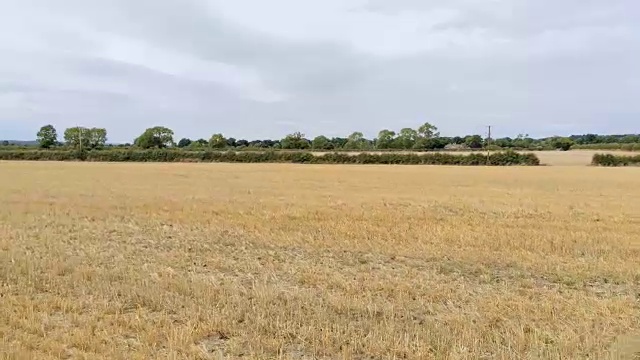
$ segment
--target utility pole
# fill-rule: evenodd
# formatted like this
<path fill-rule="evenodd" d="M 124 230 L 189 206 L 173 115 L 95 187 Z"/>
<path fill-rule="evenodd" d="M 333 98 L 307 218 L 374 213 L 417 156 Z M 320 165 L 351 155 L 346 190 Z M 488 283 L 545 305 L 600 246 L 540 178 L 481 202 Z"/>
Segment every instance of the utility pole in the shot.
<path fill-rule="evenodd" d="M 490 125 L 487 126 L 488 130 L 488 135 L 487 140 L 485 146 L 487 150 L 487 165 L 491 164 L 490 163 L 490 147 L 489 149 L 491 138 L 491 130 L 492 126 Z"/>

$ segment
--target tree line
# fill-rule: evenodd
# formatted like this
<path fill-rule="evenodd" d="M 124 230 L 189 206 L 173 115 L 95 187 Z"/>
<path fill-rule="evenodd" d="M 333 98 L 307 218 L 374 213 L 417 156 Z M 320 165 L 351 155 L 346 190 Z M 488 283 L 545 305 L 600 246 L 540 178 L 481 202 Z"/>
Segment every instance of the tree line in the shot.
<path fill-rule="evenodd" d="M 605 135 L 589 134 L 564 137 L 532 138 L 525 134 L 520 134 L 514 138 L 508 137 L 494 139 L 486 138 L 478 134 L 472 135 L 449 137 L 441 137 L 437 127 L 429 123 L 425 123 L 416 129 L 402 128 L 398 132 L 387 129 L 381 130 L 376 138 L 368 139 L 360 132 L 355 132 L 346 137 L 329 137 L 321 135 L 309 140 L 302 132 L 295 132 L 280 139 L 253 140 L 237 139 L 218 133 L 214 134 L 207 139 L 201 138 L 196 140 L 185 138 L 175 141 L 173 130 L 162 126 L 148 128 L 130 144 L 112 145 L 107 143 L 107 130 L 103 128 L 72 127 L 65 130 L 61 142 L 54 126 L 45 124 L 37 133 L 37 143 L 40 148 L 47 149 L 57 148 L 86 149 L 99 149 L 115 147 L 148 149 L 179 148 L 187 150 L 218 149 L 280 149 L 325 151 L 346 150 L 414 150 L 419 151 L 449 149 L 521 149 L 538 150 L 553 149 L 568 150 L 574 147 L 600 146 L 604 148 L 612 144 L 640 144 L 640 135 Z M 6 142 L 1 145 L 11 145 Z"/>

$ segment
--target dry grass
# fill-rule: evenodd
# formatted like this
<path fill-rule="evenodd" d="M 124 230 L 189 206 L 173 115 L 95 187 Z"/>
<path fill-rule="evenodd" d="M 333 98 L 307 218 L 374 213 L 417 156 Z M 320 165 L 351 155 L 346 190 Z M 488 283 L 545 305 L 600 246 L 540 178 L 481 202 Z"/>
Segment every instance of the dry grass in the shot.
<path fill-rule="evenodd" d="M 523 359 L 634 358 L 640 332 L 640 206 L 639 169 L 572 167 L 508 168 L 190 164 L 0 163 L 0 358 L 173 359 L 275 359 Z"/>
<path fill-rule="evenodd" d="M 602 154 L 629 155 L 638 155 L 637 152 L 597 150 L 573 150 L 568 152 L 554 151 L 546 151 L 534 152 L 539 158 L 542 164 L 554 166 L 583 166 L 590 165 L 594 154 Z"/>

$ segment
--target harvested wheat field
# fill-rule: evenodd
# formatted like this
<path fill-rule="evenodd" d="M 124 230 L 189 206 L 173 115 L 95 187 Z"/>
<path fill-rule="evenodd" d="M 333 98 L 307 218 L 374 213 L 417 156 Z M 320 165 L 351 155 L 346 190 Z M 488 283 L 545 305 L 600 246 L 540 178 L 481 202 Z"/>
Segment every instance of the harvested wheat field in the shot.
<path fill-rule="evenodd" d="M 625 156 L 632 156 L 640 154 L 636 152 L 620 151 L 609 151 L 579 150 L 566 151 L 568 152 L 556 151 L 538 151 L 534 152 L 539 158 L 542 164 L 554 166 L 586 166 L 591 164 L 593 156 L 596 154 L 611 154 Z"/>
<path fill-rule="evenodd" d="M 0 163 L 0 358 L 157 359 L 525 359 L 633 358 L 640 349 L 640 168 L 547 167 L 523 168 L 304 165 L 174 164 Z"/>
<path fill-rule="evenodd" d="M 533 153 L 539 158 L 542 165 L 555 166 L 586 166 L 590 165 L 595 154 L 611 154 L 625 156 L 632 156 L 640 154 L 639 152 L 635 152 L 614 150 L 604 150 L 600 151 L 592 150 L 573 150 L 568 152 L 560 151 L 517 151 L 521 153 Z M 450 152 L 444 151 L 441 153 L 447 153 L 459 155 L 466 155 L 474 153 L 484 153 L 479 151 L 474 152 L 462 151 Z M 421 155 L 430 154 L 430 152 L 398 151 L 397 151 L 396 154 L 416 154 Z M 374 151 L 367 151 L 364 153 L 379 154 L 383 154 L 386 152 Z M 313 152 L 314 155 L 319 156 L 326 154 L 323 152 Z M 347 152 L 347 154 L 354 155 L 358 155 L 360 152 Z"/>

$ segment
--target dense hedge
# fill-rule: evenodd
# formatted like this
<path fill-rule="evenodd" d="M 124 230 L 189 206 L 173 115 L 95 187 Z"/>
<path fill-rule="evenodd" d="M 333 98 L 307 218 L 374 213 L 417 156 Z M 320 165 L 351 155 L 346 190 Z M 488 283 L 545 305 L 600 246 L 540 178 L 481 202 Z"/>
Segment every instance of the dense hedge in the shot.
<path fill-rule="evenodd" d="M 192 151 L 170 150 L 98 150 L 81 152 L 75 151 L 0 151 L 0 160 L 63 161 L 124 162 L 213 162 L 236 163 L 300 163 L 323 164 L 389 164 L 442 165 L 460 165 L 475 166 L 484 165 L 501 166 L 518 165 L 535 166 L 540 165 L 540 161 L 535 154 L 523 154 L 511 151 L 491 153 L 488 160 L 486 154 L 474 153 L 465 155 L 441 153 L 411 154 L 381 153 L 383 154 L 365 153 L 354 155 L 346 153 L 328 153 L 320 155 L 315 155 L 309 152 L 278 152 L 274 151 L 254 152 L 214 151 Z"/>
<path fill-rule="evenodd" d="M 640 155 L 632 156 L 621 156 L 610 154 L 595 154 L 592 160 L 592 164 L 596 166 L 606 166 L 610 167 L 623 166 L 640 166 Z"/>
<path fill-rule="evenodd" d="M 432 153 L 436 152 L 453 153 L 457 153 L 461 152 L 466 153 L 473 152 L 484 153 L 488 150 L 496 152 L 501 151 L 525 151 L 529 152 L 548 151 L 556 151 L 555 147 L 538 145 L 526 148 L 522 147 L 502 147 L 494 145 L 484 148 L 468 148 L 464 147 L 460 148 L 422 149 L 378 149 L 374 148 L 366 149 L 346 149 L 342 148 L 330 149 L 315 149 L 311 148 L 304 150 L 274 148 L 246 147 L 239 147 L 218 149 L 214 149 L 204 146 L 201 148 L 183 148 L 173 149 L 176 151 L 194 152 L 215 151 L 257 152 L 265 152 L 269 151 L 282 152 L 295 152 L 306 151 L 316 153 L 359 153 L 364 152 L 387 153 Z M 36 146 L 14 146 L 16 145 L 4 146 L 0 145 L 0 152 L 5 151 L 71 151 L 75 149 L 67 146 L 60 146 L 46 150 Z M 131 146 L 106 146 L 100 150 L 108 151 L 117 150 L 123 151 L 128 150 L 136 151 L 141 149 Z M 619 146 L 614 148 L 604 148 L 601 150 L 612 149 L 619 149 L 621 145 L 634 145 L 632 144 L 613 144 Z M 575 146 L 571 149 L 582 149 L 582 146 Z M 640 152 L 640 144 L 636 144 L 636 149 Z M 593 144 L 597 146 L 603 144 Z M 588 147 L 583 148 L 588 149 Z"/>
<path fill-rule="evenodd" d="M 573 145 L 571 149 L 578 150 L 612 150 L 635 151 L 640 151 L 640 143 L 601 143 L 599 144 L 593 144 Z"/>
<path fill-rule="evenodd" d="M 0 160 L 13 160 L 36 161 L 68 161 L 81 160 L 83 155 L 76 151 L 45 150 L 8 150 L 6 151 L 0 151 Z"/>

